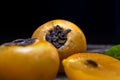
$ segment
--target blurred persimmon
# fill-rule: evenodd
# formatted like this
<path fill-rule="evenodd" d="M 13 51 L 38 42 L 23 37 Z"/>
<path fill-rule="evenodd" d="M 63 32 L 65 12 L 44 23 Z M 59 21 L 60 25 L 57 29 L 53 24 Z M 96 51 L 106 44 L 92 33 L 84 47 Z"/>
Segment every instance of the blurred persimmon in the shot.
<path fill-rule="evenodd" d="M 0 46 L 0 80 L 54 80 L 58 71 L 59 65 L 59 57 L 57 49 L 51 44 L 46 41 L 39 41 L 38 39 L 34 39 L 30 38 L 31 39 L 18 39 L 11 42 L 5 43 Z"/>

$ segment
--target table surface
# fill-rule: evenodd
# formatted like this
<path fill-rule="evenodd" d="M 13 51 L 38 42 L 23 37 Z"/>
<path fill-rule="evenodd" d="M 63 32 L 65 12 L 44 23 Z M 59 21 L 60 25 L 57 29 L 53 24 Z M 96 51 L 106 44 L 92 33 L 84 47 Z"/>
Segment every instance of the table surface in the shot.
<path fill-rule="evenodd" d="M 102 45 L 98 44 L 90 44 L 88 45 L 87 46 L 87 52 L 96 52 L 104 54 L 105 50 L 106 51 L 114 45 L 106 45 L 100 44 Z M 68 79 L 64 73 L 62 74 L 58 74 L 55 80 L 68 80 Z"/>

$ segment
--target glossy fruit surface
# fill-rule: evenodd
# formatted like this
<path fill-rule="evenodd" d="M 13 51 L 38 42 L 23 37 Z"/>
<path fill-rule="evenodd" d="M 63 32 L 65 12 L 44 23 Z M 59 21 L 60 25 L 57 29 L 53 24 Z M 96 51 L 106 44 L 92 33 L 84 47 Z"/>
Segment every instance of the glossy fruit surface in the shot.
<path fill-rule="evenodd" d="M 55 47 L 46 41 L 40 41 L 37 39 L 36 38 L 35 42 L 31 43 L 30 40 L 27 40 L 28 43 L 25 42 L 25 40 L 22 40 L 14 41 L 14 43 L 6 43 L 0 46 L 0 80 L 54 80 L 58 71 L 59 63 L 59 58 L 58 53 Z M 27 44 L 28 45 L 23 45 L 23 44 Z M 28 44 L 29 43 L 31 44 Z"/>
<path fill-rule="evenodd" d="M 120 60 L 120 44 L 116 45 L 115 45 L 108 49 L 105 53 L 105 54 L 113 57 Z"/>
<path fill-rule="evenodd" d="M 53 20 L 49 21 L 42 25 L 37 28 L 34 32 L 32 36 L 32 38 L 37 38 L 41 40 L 45 40 L 48 41 L 54 45 L 58 50 L 61 61 L 65 58 L 66 58 L 71 55 L 75 53 L 81 52 L 85 52 L 86 50 L 86 39 L 84 34 L 80 28 L 75 24 L 72 22 L 66 20 L 60 19 L 55 19 L 57 20 Z"/>
<path fill-rule="evenodd" d="M 70 80 L 120 80 L 120 61 L 114 58 L 103 54 L 93 53 L 77 53 L 79 54 L 75 54 L 63 60 L 63 63 L 66 74 L 69 79 Z"/>

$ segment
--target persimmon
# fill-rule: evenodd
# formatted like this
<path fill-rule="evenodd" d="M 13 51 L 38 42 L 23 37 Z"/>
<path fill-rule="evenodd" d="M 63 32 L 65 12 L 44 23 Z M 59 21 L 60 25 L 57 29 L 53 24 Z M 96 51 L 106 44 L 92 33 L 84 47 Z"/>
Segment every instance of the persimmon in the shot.
<path fill-rule="evenodd" d="M 49 42 L 54 45 L 57 49 L 59 53 L 60 58 L 60 62 L 61 61 L 71 55 L 75 53 L 81 52 L 85 52 L 86 50 L 86 48 L 87 44 L 86 46 L 87 41 L 86 43 L 86 38 L 82 30 L 74 23 L 70 21 L 61 19 L 54 19 L 56 20 L 52 20 L 47 22 L 42 25 L 41 25 L 33 32 L 32 37 L 33 38 L 38 38 L 40 40 L 44 40 Z M 63 71 L 62 68 L 61 71 Z"/>
<path fill-rule="evenodd" d="M 37 39 L 30 38 L 28 39 L 18 39 L 11 42 L 9 42 L 5 43 L 0 46 L 0 80 L 54 80 L 58 71 L 59 67 L 59 57 L 57 49 L 51 44 L 49 42 L 45 41 L 40 41 Z"/>
<path fill-rule="evenodd" d="M 67 76 L 69 79 L 70 80 L 120 80 L 120 61 L 114 58 L 103 54 L 95 53 L 79 53 L 75 54 L 71 56 L 70 56 L 62 61 L 62 62 L 64 66 L 65 72 Z"/>

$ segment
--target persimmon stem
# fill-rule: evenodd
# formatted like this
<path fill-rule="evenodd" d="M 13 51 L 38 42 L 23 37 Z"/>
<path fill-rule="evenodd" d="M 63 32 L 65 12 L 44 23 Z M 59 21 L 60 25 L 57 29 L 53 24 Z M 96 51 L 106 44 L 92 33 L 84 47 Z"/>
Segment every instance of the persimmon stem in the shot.
<path fill-rule="evenodd" d="M 63 44 L 64 45 L 67 40 L 67 35 L 70 31 L 71 33 L 71 29 L 62 30 L 64 29 L 62 28 L 58 25 L 56 25 L 53 30 L 49 30 L 49 32 L 50 33 L 46 34 L 46 40 L 53 44 L 56 48 L 60 48 Z"/>
<path fill-rule="evenodd" d="M 18 39 L 14 40 L 11 42 L 7 42 L 1 45 L 8 46 L 14 45 L 19 46 L 26 46 L 34 43 L 35 42 L 35 38 L 29 38 L 25 39 Z"/>

